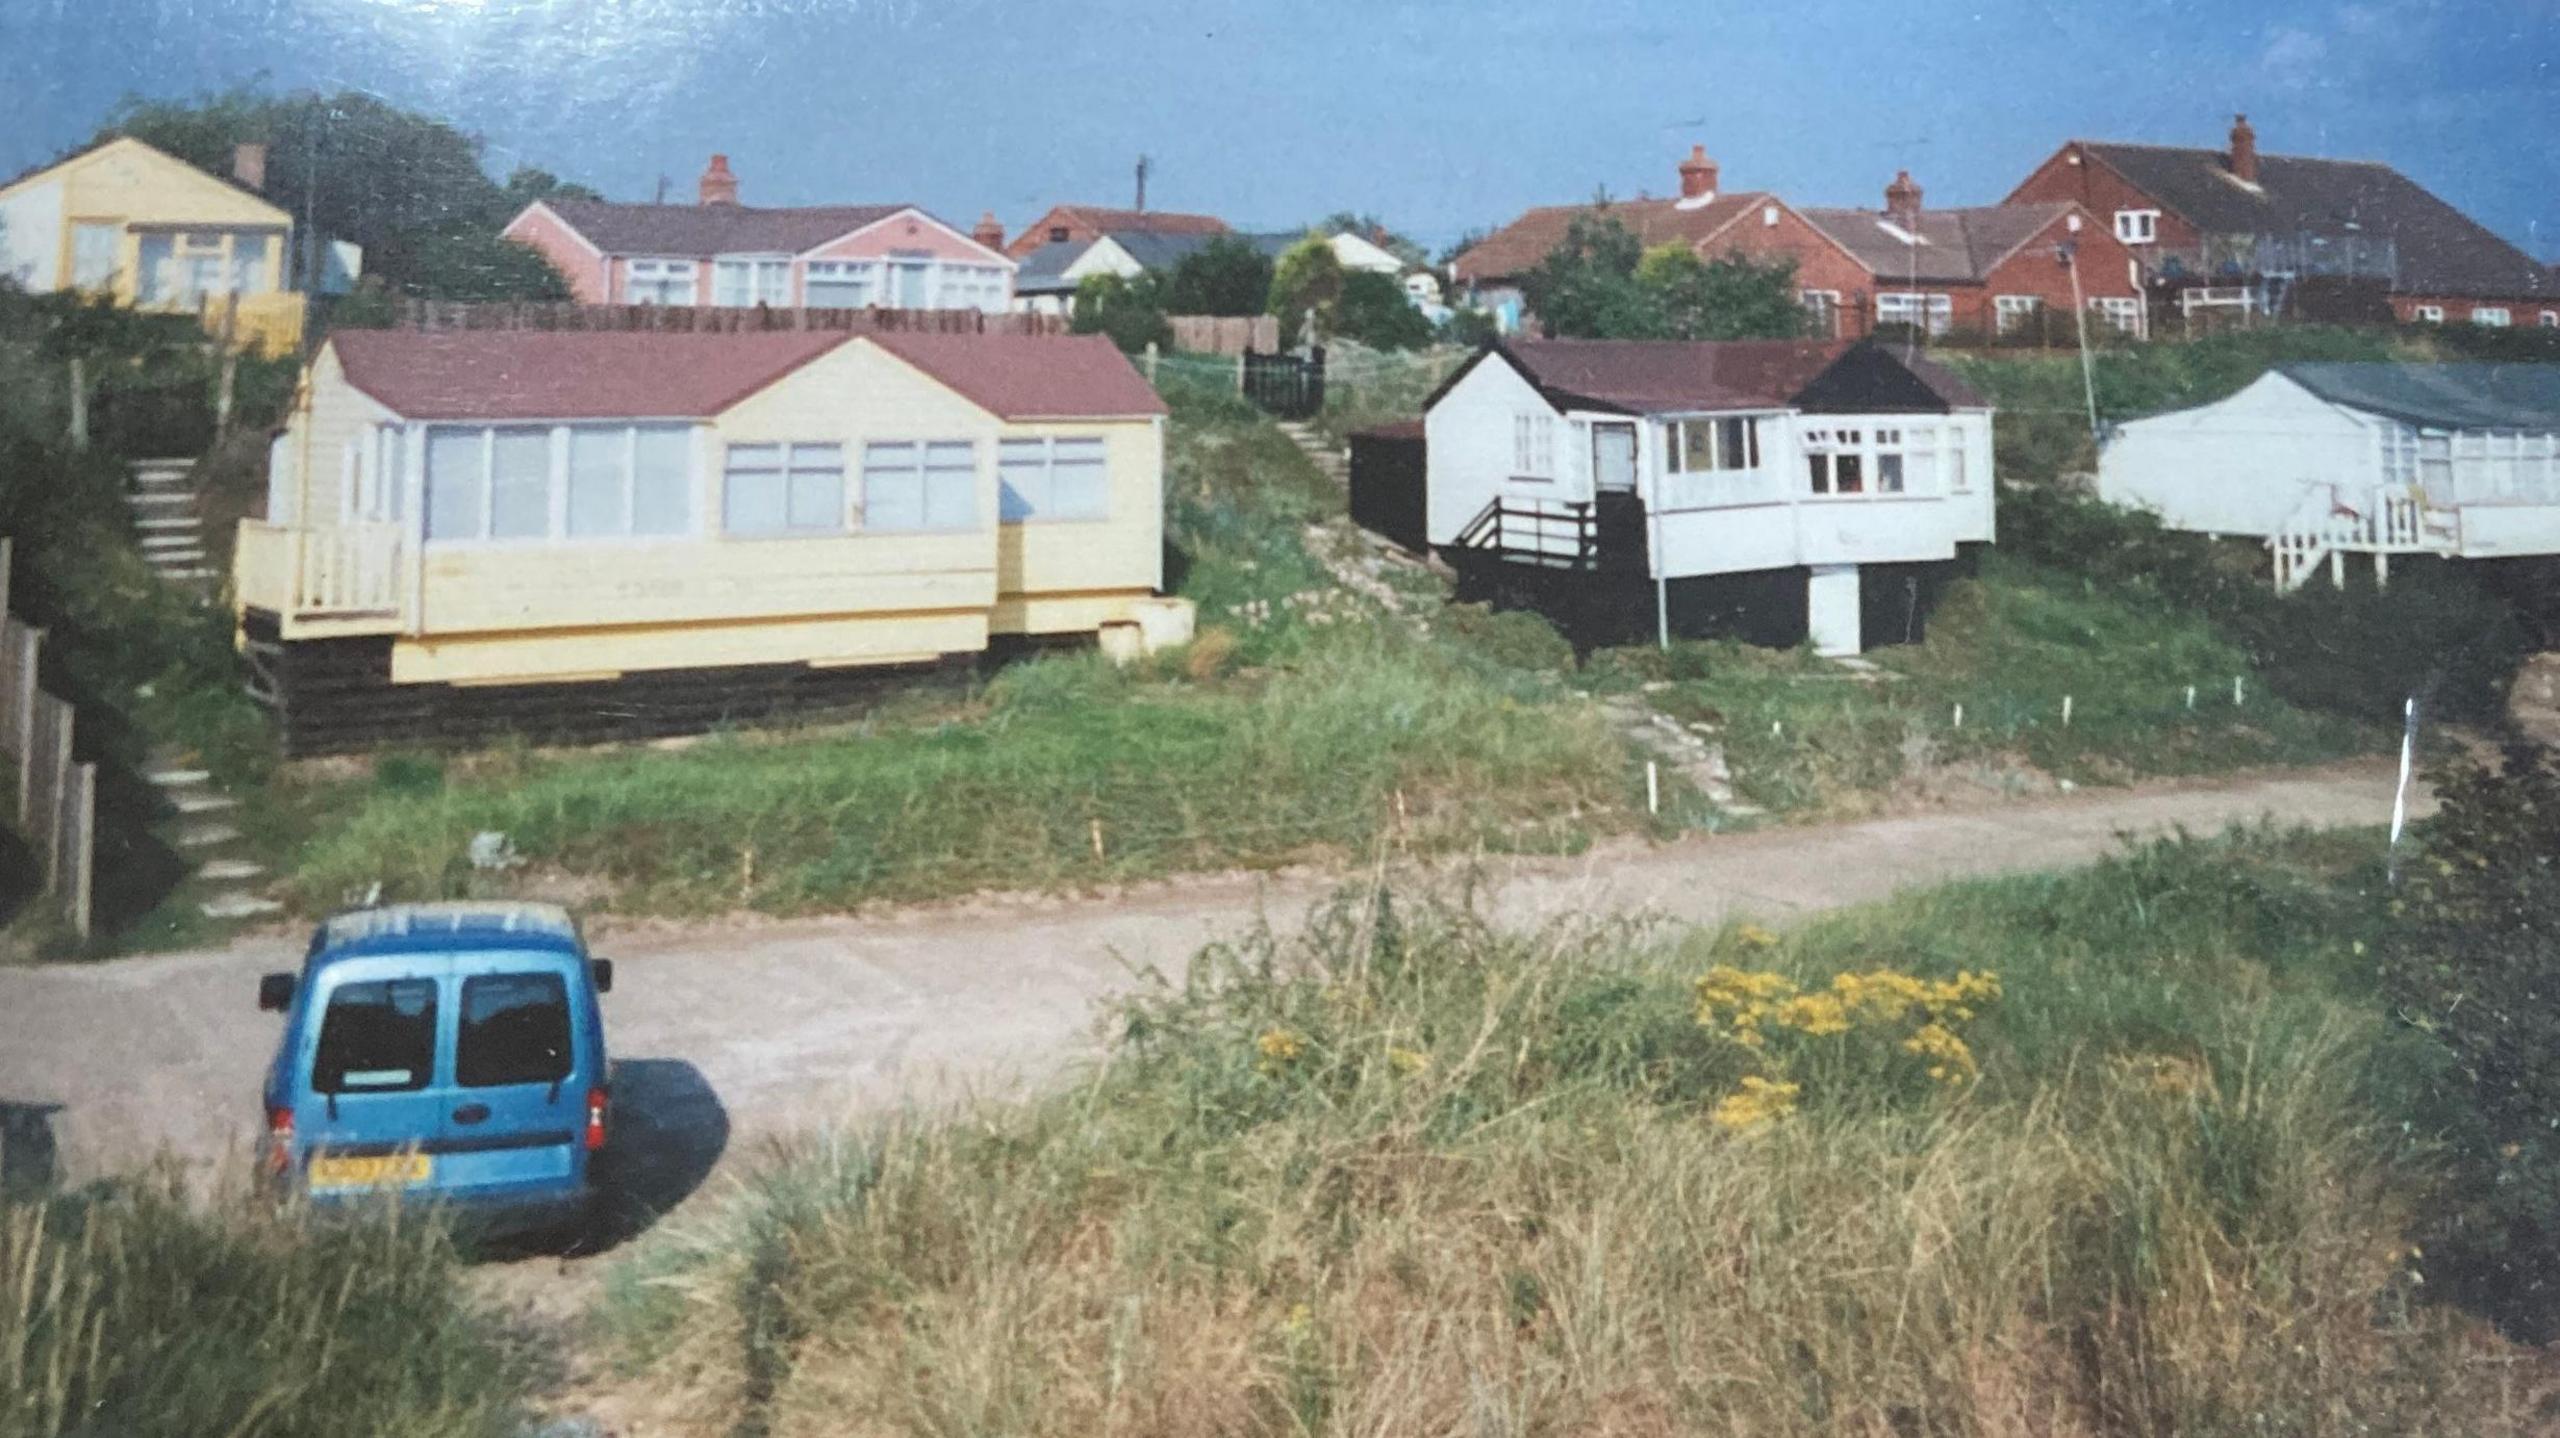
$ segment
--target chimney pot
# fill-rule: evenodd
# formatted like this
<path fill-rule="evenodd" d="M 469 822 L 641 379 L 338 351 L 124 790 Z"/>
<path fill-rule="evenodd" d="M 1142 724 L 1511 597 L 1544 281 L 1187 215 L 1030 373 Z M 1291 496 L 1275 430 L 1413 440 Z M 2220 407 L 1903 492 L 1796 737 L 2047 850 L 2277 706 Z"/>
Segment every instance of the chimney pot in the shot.
<path fill-rule="evenodd" d="M 1004 247 L 1005 231 L 1001 221 L 990 211 L 984 211 L 972 231 L 972 239 L 983 247 L 1000 250 Z"/>
<path fill-rule="evenodd" d="M 727 155 L 715 152 L 698 182 L 698 203 L 705 206 L 738 204 L 739 181 L 729 167 Z"/>
<path fill-rule="evenodd" d="M 1712 195 L 1717 189 L 1719 174 L 1717 163 L 1708 158 L 1702 144 L 1693 144 L 1689 157 L 1679 165 L 1680 194 L 1683 199 L 1694 199 Z"/>
<path fill-rule="evenodd" d="M 2244 114 L 2235 114 L 2234 123 L 2229 135 L 2228 168 L 2237 179 L 2252 184 L 2258 183 L 2259 168 L 2255 133 Z"/>
<path fill-rule="evenodd" d="M 1887 215 L 1904 228 L 1915 231 L 1922 211 L 1922 189 L 1905 168 L 1899 172 L 1885 190 L 1885 207 Z"/>
<path fill-rule="evenodd" d="M 252 190 L 263 191 L 265 186 L 268 147 L 262 143 L 241 143 L 234 146 L 233 173 L 238 182 Z"/>

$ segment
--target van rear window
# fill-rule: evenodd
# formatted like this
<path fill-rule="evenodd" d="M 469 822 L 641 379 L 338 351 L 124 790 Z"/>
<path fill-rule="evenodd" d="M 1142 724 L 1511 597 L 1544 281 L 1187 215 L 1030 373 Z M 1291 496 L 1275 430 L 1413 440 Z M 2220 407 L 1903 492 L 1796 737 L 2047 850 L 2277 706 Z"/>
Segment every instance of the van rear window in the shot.
<path fill-rule="evenodd" d="M 523 973 L 472 977 L 464 981 L 461 994 L 462 1014 L 456 1054 L 457 1081 L 467 1087 L 556 1082 L 567 1077 L 571 1068 L 571 1038 L 565 983 L 557 973 Z"/>
<path fill-rule="evenodd" d="M 438 983 L 431 978 L 342 983 L 332 991 L 323 1019 L 311 1079 L 315 1090 L 325 1093 L 387 1092 L 425 1088 L 432 1075 L 436 1040 Z"/>

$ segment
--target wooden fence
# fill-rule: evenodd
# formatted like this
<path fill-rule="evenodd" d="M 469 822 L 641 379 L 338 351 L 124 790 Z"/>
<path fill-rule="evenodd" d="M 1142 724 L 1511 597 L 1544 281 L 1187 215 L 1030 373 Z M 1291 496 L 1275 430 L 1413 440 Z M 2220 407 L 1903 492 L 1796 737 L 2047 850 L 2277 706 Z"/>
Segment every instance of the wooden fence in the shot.
<path fill-rule="evenodd" d="M 1177 315 L 1168 317 L 1174 350 L 1237 357 L 1251 351 L 1273 352 L 1280 349 L 1279 319 L 1270 315 L 1240 316 L 1211 316 Z"/>
<path fill-rule="evenodd" d="M 44 892 L 58 901 L 65 919 L 82 938 L 91 934 L 97 825 L 97 765 L 74 761 L 76 709 L 40 688 L 39 667 L 44 632 L 9 614 L 0 617 L 0 745 L 16 763 L 17 797 L 16 823 L 41 866 Z M 0 536 L 0 598 L 7 593 L 12 541 Z"/>
<path fill-rule="evenodd" d="M 561 330 L 726 333 L 765 331 L 912 332 L 952 334 L 1054 335 L 1068 333 L 1068 318 L 1061 315 L 945 309 L 863 309 L 776 307 L 736 308 L 560 302 L 453 302 L 412 299 L 401 302 L 399 327 L 420 330 Z"/>

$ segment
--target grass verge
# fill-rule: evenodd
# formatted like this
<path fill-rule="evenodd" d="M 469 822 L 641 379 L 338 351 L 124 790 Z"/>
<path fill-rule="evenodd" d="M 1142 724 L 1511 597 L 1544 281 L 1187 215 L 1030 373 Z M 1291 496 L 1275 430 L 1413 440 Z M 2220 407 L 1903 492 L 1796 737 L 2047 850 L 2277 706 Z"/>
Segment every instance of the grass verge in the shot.
<path fill-rule="evenodd" d="M 1464 1422 L 1515 1433 L 2504 1434 L 2541 1422 L 2474 1325 L 2418 1301 L 2422 1263 L 2402 1235 L 2428 1193 L 2422 1098 L 2440 1075 L 2433 1050 L 2387 1028 L 2358 962 L 2371 838 L 2159 842 L 2078 874 L 1956 885 L 1772 935 L 1746 926 L 1682 941 L 1589 922 L 1500 933 L 1458 905 L 1346 899 L 1297 944 L 1262 940 L 1202 954 L 1186 983 L 1127 1005 L 1112 1056 L 1054 1097 L 799 1141 L 722 1207 L 652 1238 L 615 1278 L 607 1320 L 625 1362 L 712 1427 L 755 1433 L 1438 1432 Z M 1970 1080 L 1932 1080 L 1909 1051 L 1862 1028 L 1751 1045 L 1700 1017 L 1700 977 L 1724 984 L 1931 983 L 1995 972 L 2001 993 L 1961 1017 Z M 1734 1098 L 1781 1087 L 1795 1096 L 1737 1119 Z"/>

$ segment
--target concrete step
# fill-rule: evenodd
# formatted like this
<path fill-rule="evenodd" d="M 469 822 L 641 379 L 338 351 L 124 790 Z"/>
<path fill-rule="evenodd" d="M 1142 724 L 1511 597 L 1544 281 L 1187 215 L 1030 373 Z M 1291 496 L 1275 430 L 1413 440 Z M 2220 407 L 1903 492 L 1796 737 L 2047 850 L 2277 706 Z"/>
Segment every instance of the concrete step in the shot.
<path fill-rule="evenodd" d="M 281 912 L 283 905 L 278 901 L 241 893 L 224 893 L 205 900 L 199 906 L 201 912 L 208 917 L 219 919 L 231 919 L 255 917 Z"/>
<path fill-rule="evenodd" d="M 212 848 L 241 838 L 240 830 L 230 825 L 217 821 L 200 821 L 177 830 L 175 841 L 180 848 Z"/>
<path fill-rule="evenodd" d="M 194 502 L 193 493 L 186 491 L 155 490 L 131 493 L 126 496 L 128 505 L 138 513 L 146 509 L 164 509 L 175 506 L 189 506 Z"/>
<path fill-rule="evenodd" d="M 145 556 L 155 571 L 166 577 L 182 572 L 192 575 L 203 570 L 207 556 L 201 548 L 159 551 Z"/>
<path fill-rule="evenodd" d="M 208 790 L 179 793 L 171 801 L 181 816 L 230 811 L 239 807 L 237 798 Z"/>
<path fill-rule="evenodd" d="M 156 491 L 193 489 L 191 476 L 186 471 L 137 471 L 128 476 L 137 488 Z"/>
<path fill-rule="evenodd" d="M 201 566 L 181 568 L 159 568 L 155 571 L 163 580 L 209 583 L 219 578 L 218 571 Z"/>
<path fill-rule="evenodd" d="M 145 776 L 148 782 L 165 789 L 182 789 L 203 786 L 210 781 L 210 771 L 202 768 L 174 767 L 164 767 L 146 771 Z"/>
<path fill-rule="evenodd" d="M 142 535 L 139 542 L 146 555 L 171 551 L 193 551 L 201 554 L 201 536 L 170 532 L 155 532 Z"/>
<path fill-rule="evenodd" d="M 146 538 L 156 533 L 199 532 L 203 526 L 200 518 L 192 514 L 170 515 L 156 513 L 138 516 L 134 521 L 137 530 L 142 531 Z"/>
<path fill-rule="evenodd" d="M 235 859 L 216 859 L 203 864 L 196 872 L 199 878 L 219 882 L 238 882 L 256 878 L 266 873 L 264 866 L 249 860 Z"/>

